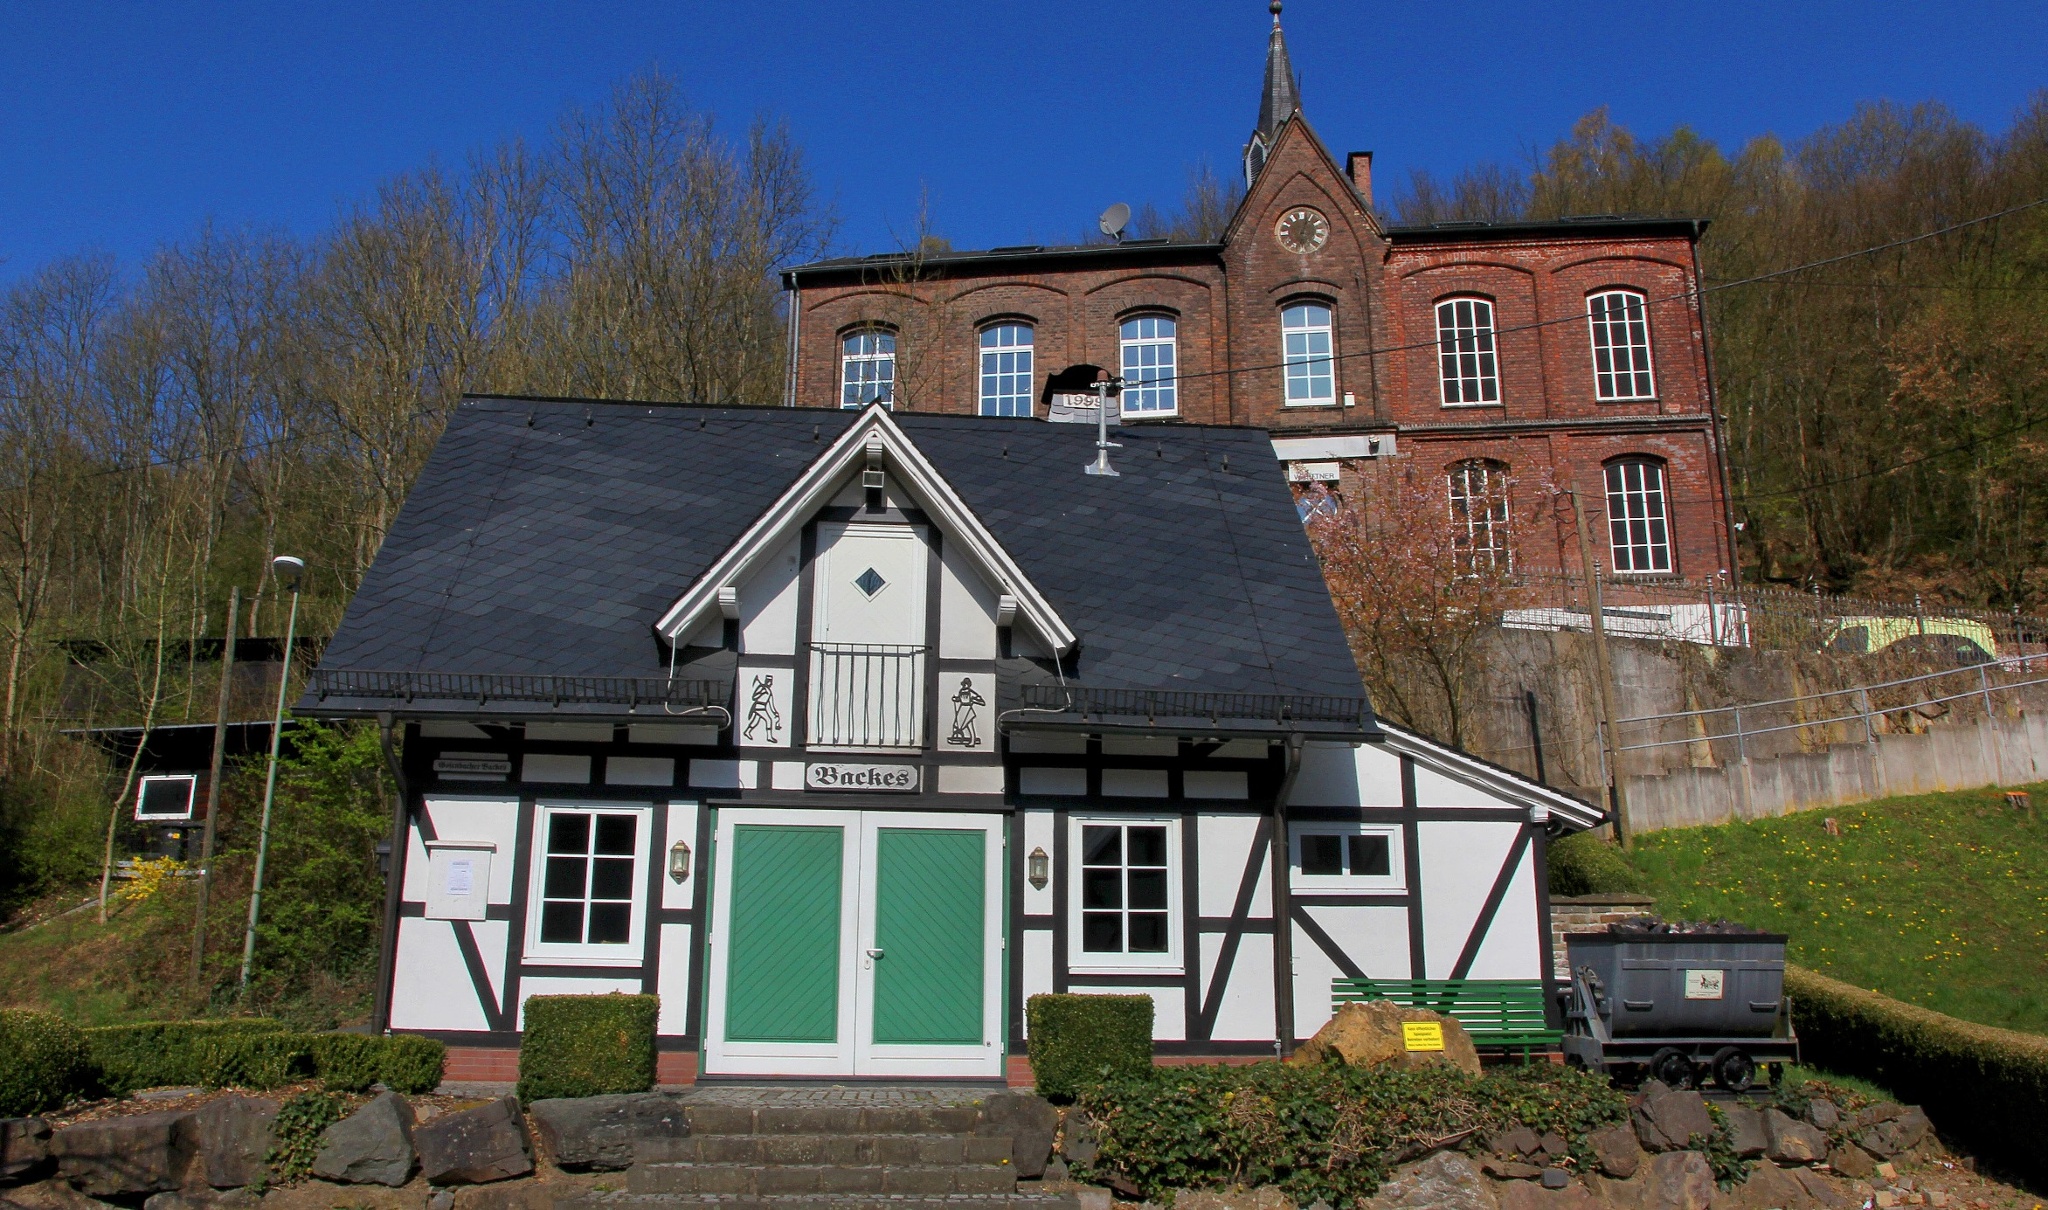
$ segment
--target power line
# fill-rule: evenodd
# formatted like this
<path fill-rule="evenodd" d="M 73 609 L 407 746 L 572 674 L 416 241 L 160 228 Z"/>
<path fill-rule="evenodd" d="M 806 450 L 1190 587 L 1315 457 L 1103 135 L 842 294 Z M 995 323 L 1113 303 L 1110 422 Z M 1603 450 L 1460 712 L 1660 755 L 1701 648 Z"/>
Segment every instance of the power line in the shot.
<path fill-rule="evenodd" d="M 2048 422 L 2048 414 L 2041 414 L 2005 429 L 1938 450 L 1886 467 L 1856 473 L 1776 492 L 1755 493 L 1734 497 L 1736 503 L 1795 497 L 1841 485 L 1885 476 L 1940 458 L 1971 451 L 1986 443 L 2010 437 Z"/>

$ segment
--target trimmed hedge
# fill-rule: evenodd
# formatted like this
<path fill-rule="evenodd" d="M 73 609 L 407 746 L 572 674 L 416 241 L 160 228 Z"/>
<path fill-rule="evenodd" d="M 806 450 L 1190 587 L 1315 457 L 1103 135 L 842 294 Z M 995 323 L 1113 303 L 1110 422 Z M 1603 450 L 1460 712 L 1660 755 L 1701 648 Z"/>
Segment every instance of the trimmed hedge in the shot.
<path fill-rule="evenodd" d="M 53 1015 L 25 1010 L 0 1009 L 0 1118 L 23 1116 L 62 1107 L 68 1100 L 85 1095 L 94 1083 L 85 1037 L 78 1028 Z"/>
<path fill-rule="evenodd" d="M 431 1092 L 440 1084 L 446 1048 L 440 1041 L 411 1035 L 379 1036 L 337 1033 L 310 1036 L 310 1052 L 314 1073 L 330 1091 L 362 1092 L 379 1082 L 399 1093 L 418 1094 Z"/>
<path fill-rule="evenodd" d="M 1874 1081 L 1907 1102 L 1921 1104 L 1943 1134 L 2002 1167 L 2036 1179 L 2048 1177 L 2048 1037 L 1979 1025 L 1915 1006 L 1787 964 L 1785 982 L 1805 1064 Z"/>
<path fill-rule="evenodd" d="M 82 1031 L 102 1087 L 117 1096 L 148 1087 L 189 1085 L 269 1089 L 316 1077 L 335 1091 L 361 1092 L 380 1081 L 395 1091 L 418 1094 L 438 1087 L 445 1048 L 439 1041 L 404 1035 L 388 1037 L 348 1034 L 307 1034 L 287 1030 L 280 1022 L 263 1019 L 234 1019 L 218 1021 L 166 1022 L 96 1028 Z"/>
<path fill-rule="evenodd" d="M 1030 997 L 1027 1003 L 1028 1051 L 1038 1094 L 1047 1098 L 1070 1100 L 1086 1089 L 1105 1080 L 1139 1075 L 1151 1069 L 1154 1003 L 1148 995 L 1039 994 Z"/>
<path fill-rule="evenodd" d="M 1547 845 L 1547 888 L 1550 894 L 1570 897 L 1619 893 L 1641 893 L 1647 888 L 1646 879 L 1619 854 L 1615 847 L 1593 832 L 1587 831 L 1566 836 Z"/>
<path fill-rule="evenodd" d="M 526 1000 L 519 1063 L 518 1096 L 523 1105 L 544 1098 L 577 1097 L 647 1091 L 653 1087 L 655 1076 L 655 1034 L 659 997 L 615 993 L 603 995 L 537 996 Z"/>

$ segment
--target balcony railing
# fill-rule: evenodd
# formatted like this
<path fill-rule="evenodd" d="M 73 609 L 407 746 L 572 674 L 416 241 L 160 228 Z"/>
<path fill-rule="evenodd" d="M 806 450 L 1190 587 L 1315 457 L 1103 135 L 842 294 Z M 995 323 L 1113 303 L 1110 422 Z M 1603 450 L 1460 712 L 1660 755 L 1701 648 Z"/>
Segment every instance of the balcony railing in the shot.
<path fill-rule="evenodd" d="M 874 644 L 812 643 L 810 665 L 809 743 L 814 746 L 919 749 L 923 741 L 926 650 L 923 646 Z"/>

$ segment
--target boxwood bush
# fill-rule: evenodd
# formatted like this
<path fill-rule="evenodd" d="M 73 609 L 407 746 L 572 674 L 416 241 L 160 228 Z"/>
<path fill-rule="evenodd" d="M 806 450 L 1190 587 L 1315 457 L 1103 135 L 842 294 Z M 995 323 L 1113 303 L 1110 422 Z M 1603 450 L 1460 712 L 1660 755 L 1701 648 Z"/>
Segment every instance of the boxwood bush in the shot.
<path fill-rule="evenodd" d="M 1550 843 L 1546 848 L 1548 889 L 1553 896 L 1582 896 L 1620 893 L 1642 893 L 1648 885 L 1643 876 L 1622 857 L 1615 847 L 1593 832 L 1587 831 L 1569 835 Z"/>
<path fill-rule="evenodd" d="M 1392 1168 L 1447 1143 L 1477 1145 L 1488 1135 L 1518 1124 L 1563 1135 L 1583 1165 L 1593 1160 L 1585 1136 L 1603 1126 L 1627 1120 L 1627 1099 L 1603 1078 L 1551 1065 L 1505 1068 L 1478 1077 L 1450 1068 L 1352 1067 L 1337 1061 L 1301 1064 L 1266 1062 L 1239 1067 L 1201 1065 L 1152 1069 L 1084 1088 L 1077 1101 L 1094 1119 L 1100 1154 L 1076 1174 L 1158 1202 L 1170 1190 L 1235 1185 L 1279 1185 L 1299 1204 L 1353 1205 L 1372 1195 Z"/>
<path fill-rule="evenodd" d="M 659 999 L 654 995 L 607 994 L 603 995 L 537 996 L 526 1000 L 519 1064 L 518 1094 L 522 1104 L 545 1098 L 576 1097 L 647 1091 L 653 1087 L 655 1075 L 655 1030 Z"/>
<path fill-rule="evenodd" d="M 0 1118 L 20 1116 L 61 1108 L 67 1101 L 86 1094 L 95 1084 L 85 1037 L 80 1029 L 51 1014 L 22 1010 L 0 1009 Z"/>
<path fill-rule="evenodd" d="M 352 1034 L 310 1034 L 290 1031 L 277 1021 L 250 1018 L 212 1021 L 165 1022 L 95 1028 L 83 1031 L 97 1077 L 106 1091 L 121 1096 L 141 1088 L 188 1085 L 269 1089 L 316 1077 L 332 1090 L 359 1092 L 380 1081 L 397 1092 L 430 1092 L 439 1082 L 445 1047 L 435 1040 L 408 1036 L 382 1037 Z"/>
<path fill-rule="evenodd" d="M 1154 1002 L 1148 995 L 1116 995 L 1039 994 L 1027 1001 L 1028 1050 L 1038 1094 L 1054 1100 L 1073 1100 L 1083 1089 L 1108 1079 L 1139 1074 L 1151 1069 Z"/>
<path fill-rule="evenodd" d="M 2048 1177 L 2048 1038 L 1960 1020 L 1788 965 L 1785 978 L 1805 1064 L 1867 1079 L 1924 1108 L 1941 1132 L 2001 1166 L 2037 1180 Z"/>

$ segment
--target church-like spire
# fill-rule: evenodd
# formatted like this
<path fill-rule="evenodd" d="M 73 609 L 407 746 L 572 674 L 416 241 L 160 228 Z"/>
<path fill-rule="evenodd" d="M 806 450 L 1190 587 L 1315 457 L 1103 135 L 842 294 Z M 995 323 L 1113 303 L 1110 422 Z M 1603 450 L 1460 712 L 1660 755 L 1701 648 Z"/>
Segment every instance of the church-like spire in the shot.
<path fill-rule="evenodd" d="M 1257 126 L 1243 152 L 1247 188 L 1262 168 L 1281 127 L 1300 107 L 1298 81 L 1292 68 L 1280 22 L 1282 0 L 1271 0 L 1269 7 L 1273 17 Z"/>

